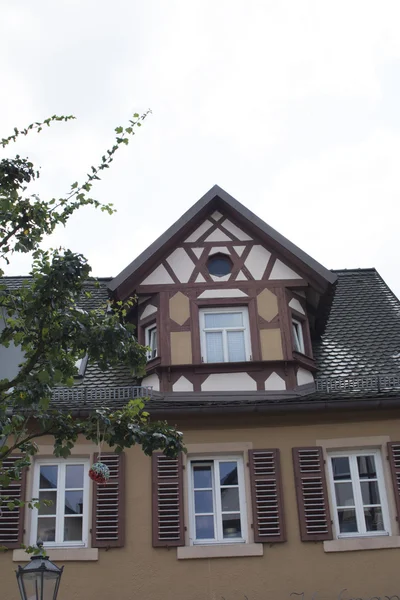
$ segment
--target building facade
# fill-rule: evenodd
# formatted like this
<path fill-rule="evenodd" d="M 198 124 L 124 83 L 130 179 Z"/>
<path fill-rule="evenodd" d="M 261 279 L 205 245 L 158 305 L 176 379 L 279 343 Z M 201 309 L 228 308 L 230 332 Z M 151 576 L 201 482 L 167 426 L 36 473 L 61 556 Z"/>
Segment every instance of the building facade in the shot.
<path fill-rule="evenodd" d="M 399 516 L 400 512 L 400 304 L 374 269 L 331 271 L 321 266 L 216 185 L 114 280 L 102 280 L 94 301 L 101 302 L 110 295 L 121 300 L 137 294 L 138 302 L 131 316 L 137 327 L 139 341 L 148 347 L 147 373 L 142 381 L 135 381 L 122 369 L 105 374 L 84 363 L 73 390 L 58 390 L 53 400 L 70 412 L 105 405 L 121 406 L 128 398 L 151 391 L 150 414 L 176 424 L 183 432 L 188 453 L 173 460 L 156 453 L 149 459 L 136 447 L 118 456 L 105 447 L 101 459 L 109 464 L 112 477 L 103 487 L 92 483 L 86 475 L 98 449 L 81 439 L 67 461 L 52 458 L 52 439 L 41 440 L 37 458 L 23 481 L 12 483 L 12 493 L 21 498 L 40 497 L 54 502 L 48 508 L 0 514 L 0 543 L 9 548 L 0 559 L 0 596 L 13 600 L 18 597 L 13 568 L 28 559 L 20 545 L 42 538 L 52 561 L 66 566 L 59 594 L 60 599 L 229 599 L 295 598 L 320 600 L 400 596 L 397 562 L 400 550 Z"/>

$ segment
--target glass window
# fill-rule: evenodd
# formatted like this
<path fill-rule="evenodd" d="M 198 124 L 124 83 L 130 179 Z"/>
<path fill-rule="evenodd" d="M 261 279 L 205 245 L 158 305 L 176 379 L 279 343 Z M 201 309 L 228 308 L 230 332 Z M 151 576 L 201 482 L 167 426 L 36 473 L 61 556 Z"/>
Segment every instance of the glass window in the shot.
<path fill-rule="evenodd" d="M 246 529 L 243 470 L 243 463 L 241 458 L 226 458 L 203 460 L 190 460 L 190 486 L 191 496 L 190 500 L 191 514 L 191 543 L 217 543 L 242 542 L 246 541 Z"/>
<path fill-rule="evenodd" d="M 202 309 L 200 313 L 202 358 L 203 362 L 213 363 L 224 362 L 235 362 L 251 360 L 250 351 L 250 342 L 248 313 L 247 308 L 241 307 L 236 309 L 232 308 L 214 309 Z"/>
<path fill-rule="evenodd" d="M 232 263 L 229 257 L 223 254 L 215 254 L 208 259 L 207 264 L 207 269 L 210 274 L 218 277 L 222 277 L 231 273 L 232 267 Z"/>
<path fill-rule="evenodd" d="M 31 542 L 35 543 L 38 538 L 42 539 L 46 546 L 73 545 L 86 545 L 88 532 L 87 518 L 88 506 L 88 470 L 89 466 L 87 461 L 76 461 L 67 459 L 62 462 L 57 462 L 52 460 L 38 461 L 35 464 L 33 497 L 39 499 L 40 503 L 39 508 L 33 510 Z"/>
<path fill-rule="evenodd" d="M 157 341 L 157 328 L 155 324 L 151 326 L 146 328 L 145 333 L 145 344 L 149 349 L 147 352 L 147 360 L 150 360 L 158 356 Z"/>
<path fill-rule="evenodd" d="M 381 458 L 378 451 L 360 452 L 330 455 L 330 470 L 332 493 L 338 537 L 366 535 L 384 535 L 389 533 L 389 525 L 388 512 L 385 494 Z"/>
<path fill-rule="evenodd" d="M 305 353 L 304 339 L 303 332 L 303 326 L 301 322 L 294 319 L 292 321 L 292 326 L 294 345 L 294 350 L 301 353 Z"/>

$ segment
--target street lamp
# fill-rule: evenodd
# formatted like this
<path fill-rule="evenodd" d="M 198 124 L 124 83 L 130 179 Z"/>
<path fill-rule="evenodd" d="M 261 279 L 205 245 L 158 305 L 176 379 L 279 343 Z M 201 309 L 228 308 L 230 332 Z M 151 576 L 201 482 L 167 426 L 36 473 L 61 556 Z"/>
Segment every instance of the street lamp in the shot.
<path fill-rule="evenodd" d="M 64 567 L 59 567 L 50 561 L 45 554 L 43 547 L 43 543 L 39 539 L 36 546 L 40 549 L 40 553 L 31 557 L 31 562 L 23 567 L 19 565 L 16 574 L 18 584 L 21 597 L 21 600 L 56 600 L 58 592 L 61 577 Z"/>

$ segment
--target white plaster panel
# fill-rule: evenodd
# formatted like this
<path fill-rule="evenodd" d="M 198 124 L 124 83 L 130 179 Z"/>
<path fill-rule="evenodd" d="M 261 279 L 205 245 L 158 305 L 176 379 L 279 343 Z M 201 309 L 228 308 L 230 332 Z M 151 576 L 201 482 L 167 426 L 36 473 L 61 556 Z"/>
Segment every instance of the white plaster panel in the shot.
<path fill-rule="evenodd" d="M 199 295 L 198 298 L 222 298 L 243 297 L 247 297 L 248 295 L 242 291 L 238 289 L 210 289 L 206 290 Z"/>
<path fill-rule="evenodd" d="M 202 391 L 257 391 L 257 384 L 247 373 L 243 372 L 238 373 L 224 373 L 212 374 L 202 383 L 201 388 Z"/>
<path fill-rule="evenodd" d="M 301 276 L 294 271 L 289 267 L 277 258 L 274 265 L 270 275 L 269 279 L 277 280 L 292 279 L 301 279 Z"/>
<path fill-rule="evenodd" d="M 217 229 L 211 233 L 205 240 L 205 242 L 221 242 L 232 241 L 232 239 L 222 231 L 218 229 Z"/>
<path fill-rule="evenodd" d="M 297 299 L 293 298 L 292 298 L 289 303 L 289 306 L 298 312 L 304 315 L 305 315 L 305 312 L 301 304 Z"/>
<path fill-rule="evenodd" d="M 143 386 L 147 386 L 152 387 L 154 391 L 160 391 L 160 383 L 159 378 L 157 374 L 153 374 L 144 378 L 143 379 L 141 385 Z"/>
<path fill-rule="evenodd" d="M 179 281 L 183 283 L 187 283 L 193 271 L 195 265 L 187 253 L 183 248 L 177 248 L 167 259 L 167 261 L 174 272 Z"/>
<path fill-rule="evenodd" d="M 195 283 L 202 283 L 206 281 L 202 274 L 198 274 L 198 275 L 195 280 Z"/>
<path fill-rule="evenodd" d="M 193 390 L 193 385 L 186 377 L 182 376 L 173 384 L 172 389 L 175 392 L 192 392 Z"/>
<path fill-rule="evenodd" d="M 218 221 L 223 217 L 222 213 L 221 213 L 217 210 L 213 212 L 211 216 L 214 220 Z"/>
<path fill-rule="evenodd" d="M 250 272 L 254 279 L 259 280 L 262 278 L 271 255 L 271 253 L 261 245 L 254 245 L 251 249 L 249 254 L 245 261 L 245 266 Z"/>
<path fill-rule="evenodd" d="M 210 275 L 213 280 L 213 281 L 220 282 L 227 281 L 230 279 L 231 275 L 230 272 L 229 274 L 221 276 L 214 275 Z"/>
<path fill-rule="evenodd" d="M 312 373 L 305 369 L 300 367 L 297 372 L 297 382 L 298 386 L 307 384 L 314 383 L 314 378 Z"/>
<path fill-rule="evenodd" d="M 241 256 L 242 255 L 244 250 L 245 250 L 245 246 L 233 246 L 234 249 L 238 255 L 239 256 Z"/>
<path fill-rule="evenodd" d="M 173 280 L 163 265 L 159 265 L 148 277 L 141 282 L 141 285 L 165 284 L 170 284 L 175 282 Z"/>
<path fill-rule="evenodd" d="M 230 252 L 228 248 L 224 247 L 212 247 L 209 253 L 209 256 L 214 255 L 212 254 L 220 253 L 228 255 L 230 255 Z"/>
<path fill-rule="evenodd" d="M 157 312 L 157 307 L 153 305 L 150 304 L 146 306 L 142 313 L 140 317 L 140 319 L 143 319 Z"/>
<path fill-rule="evenodd" d="M 231 233 L 238 239 L 242 241 L 249 241 L 253 239 L 245 233 L 245 232 L 230 221 L 226 218 L 222 223 L 223 227 L 229 231 Z"/>
<path fill-rule="evenodd" d="M 184 241 L 190 243 L 195 242 L 212 226 L 212 222 L 208 220 L 206 220 Z"/>
<path fill-rule="evenodd" d="M 203 247 L 198 247 L 200 248 L 192 248 L 193 251 L 197 257 L 198 258 L 200 258 L 204 249 Z"/>
<path fill-rule="evenodd" d="M 286 389 L 286 385 L 285 380 L 281 377 L 275 372 L 273 372 L 265 381 L 265 390 L 284 390 Z"/>
<path fill-rule="evenodd" d="M 240 270 L 236 278 L 236 281 L 247 280 L 247 278 L 241 270 Z"/>

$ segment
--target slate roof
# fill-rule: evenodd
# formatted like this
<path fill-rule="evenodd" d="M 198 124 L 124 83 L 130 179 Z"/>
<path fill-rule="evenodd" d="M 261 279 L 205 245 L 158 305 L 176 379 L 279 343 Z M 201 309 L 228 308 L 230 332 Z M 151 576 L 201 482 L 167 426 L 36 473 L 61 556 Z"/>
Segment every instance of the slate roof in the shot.
<path fill-rule="evenodd" d="M 338 277 L 336 289 L 324 335 L 312 345 L 318 369 L 317 377 L 337 377 L 362 376 L 376 374 L 392 374 L 400 372 L 400 302 L 380 276 L 376 270 L 372 269 L 341 270 L 335 271 Z"/>
<path fill-rule="evenodd" d="M 372 406 L 382 406 L 382 398 L 392 406 L 400 397 L 400 303 L 375 269 L 334 270 L 338 280 L 325 332 L 321 338 L 313 342 L 314 355 L 318 367 L 317 378 L 321 381 L 337 381 L 331 391 L 322 385 L 314 392 L 272 394 L 260 392 L 222 395 L 214 394 L 194 394 L 191 398 L 154 392 L 149 407 L 152 412 L 165 411 L 178 412 L 184 405 L 186 410 L 260 409 L 269 406 L 278 411 L 292 408 L 321 409 L 334 404 L 338 407 L 365 400 Z M 57 404 L 66 408 L 83 410 L 101 406 L 123 406 L 128 398 L 140 393 L 135 387 L 137 383 L 124 366 L 103 373 L 95 365 L 87 365 L 85 376 L 76 380 L 76 398 L 71 398 L 71 389 L 65 390 L 65 397 L 58 395 Z M 82 298 L 82 306 L 94 308 L 104 304 L 108 297 L 107 285 L 111 278 L 102 278 L 98 289 L 87 283 L 92 292 L 92 299 Z M 17 288 L 27 278 L 14 277 L 2 279 L 11 288 Z M 349 377 L 359 377 L 362 382 L 361 388 L 347 385 Z M 89 396 L 87 402 L 82 400 L 85 389 L 94 391 Z M 380 385 L 380 381 L 394 380 L 394 385 Z M 395 378 L 378 378 L 374 375 L 395 375 Z M 340 381 L 346 382 L 342 389 Z"/>

